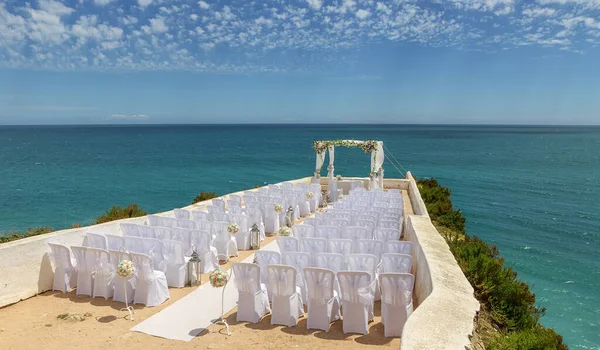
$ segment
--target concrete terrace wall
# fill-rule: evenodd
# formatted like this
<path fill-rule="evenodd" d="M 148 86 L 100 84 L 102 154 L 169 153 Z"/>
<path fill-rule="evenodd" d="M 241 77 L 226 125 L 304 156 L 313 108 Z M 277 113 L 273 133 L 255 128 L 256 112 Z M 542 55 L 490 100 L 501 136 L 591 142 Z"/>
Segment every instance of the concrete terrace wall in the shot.
<path fill-rule="evenodd" d="M 0 245 L 0 307 L 9 305 L 52 289 L 54 268 L 49 257 L 50 250 L 47 244 L 49 242 L 57 242 L 69 246 L 80 246 L 84 243 L 86 232 L 108 233 L 118 235 L 122 235 L 120 228 L 120 223 L 129 223 L 144 224 L 147 220 L 147 216 L 136 218 L 119 220 L 103 224 L 73 229 L 63 230 L 6 243 Z M 190 210 L 203 210 L 211 201 L 205 201 L 183 208 Z M 311 178 L 307 177 L 287 182 L 296 183 L 310 183 Z M 168 211 L 155 215 L 174 217 L 173 211 Z M 229 195 L 242 195 L 243 191 L 222 196 L 226 201 Z"/>
<path fill-rule="evenodd" d="M 470 347 L 470 336 L 474 329 L 473 319 L 481 306 L 474 296 L 474 290 L 462 272 L 443 237 L 437 231 L 430 219 L 414 178 L 410 172 L 407 175 L 409 196 L 415 215 L 408 216 L 405 223 L 405 238 L 413 243 L 413 263 L 415 279 L 415 286 L 414 295 L 418 306 L 405 324 L 401 340 L 401 349 L 464 349 Z"/>

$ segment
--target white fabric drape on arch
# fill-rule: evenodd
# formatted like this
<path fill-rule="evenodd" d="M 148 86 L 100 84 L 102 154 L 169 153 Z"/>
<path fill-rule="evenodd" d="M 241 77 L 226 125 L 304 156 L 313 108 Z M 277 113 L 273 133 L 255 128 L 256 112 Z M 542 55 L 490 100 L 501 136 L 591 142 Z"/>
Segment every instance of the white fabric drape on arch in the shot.
<path fill-rule="evenodd" d="M 335 147 L 334 146 L 330 146 L 328 147 L 329 155 L 329 160 L 328 175 L 329 179 L 333 179 L 334 175 L 334 161 L 335 157 L 334 152 Z"/>
<path fill-rule="evenodd" d="M 325 152 L 321 153 L 316 153 L 316 161 L 315 174 L 317 174 L 321 169 L 324 162 L 325 154 Z"/>

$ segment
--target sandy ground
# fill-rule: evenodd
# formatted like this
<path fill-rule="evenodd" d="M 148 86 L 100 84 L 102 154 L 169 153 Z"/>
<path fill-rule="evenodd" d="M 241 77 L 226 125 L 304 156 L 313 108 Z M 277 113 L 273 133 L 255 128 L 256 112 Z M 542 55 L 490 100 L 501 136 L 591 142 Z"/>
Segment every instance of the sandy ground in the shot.
<path fill-rule="evenodd" d="M 231 326 L 232 336 L 227 336 L 222 325 L 213 325 L 189 342 L 170 340 L 130 331 L 132 327 L 162 310 L 193 291 L 197 287 L 186 287 L 181 289 L 169 288 L 171 299 L 159 306 L 151 308 L 135 304 L 135 320 L 131 321 L 126 318 L 127 312 L 119 312 L 125 304 L 86 296 L 76 296 L 74 292 L 64 294 L 60 292 L 47 292 L 4 308 L 0 309 L 0 350 L 19 349 L 157 349 L 282 349 L 286 348 L 301 349 L 364 349 L 380 347 L 400 349 L 400 338 L 384 338 L 380 315 L 380 305 L 378 301 L 375 306 L 375 319 L 370 324 L 368 335 L 346 334 L 342 333 L 342 320 L 333 323 L 329 332 L 306 329 L 306 317 L 300 318 L 297 327 L 271 326 L 269 314 L 256 324 L 235 322 L 237 309 L 233 309 L 227 316 L 227 320 Z M 65 320 L 57 318 L 60 314 L 89 315 L 82 321 L 69 318 Z M 241 251 L 240 256 L 230 261 L 240 261 L 250 255 L 249 251 Z M 411 214 L 410 201 L 405 193 L 405 211 Z M 274 237 L 268 237 L 264 244 L 269 243 Z M 203 275 L 203 282 L 208 281 L 208 275 Z M 225 264 L 221 268 L 228 269 L 230 264 Z M 202 309 L 189 311 L 200 313 Z"/>

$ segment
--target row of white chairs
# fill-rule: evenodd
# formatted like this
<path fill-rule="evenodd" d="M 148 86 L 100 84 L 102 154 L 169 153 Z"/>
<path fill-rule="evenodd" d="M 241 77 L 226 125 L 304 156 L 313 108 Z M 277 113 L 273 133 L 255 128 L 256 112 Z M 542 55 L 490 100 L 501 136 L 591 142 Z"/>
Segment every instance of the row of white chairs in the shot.
<path fill-rule="evenodd" d="M 255 264 L 235 263 L 232 266 L 234 279 L 239 295 L 237 321 L 257 323 L 267 313 L 271 312 L 271 324 L 275 325 L 296 326 L 299 318 L 304 315 L 303 300 L 305 298 L 308 311 L 307 329 L 318 329 L 328 332 L 332 322 L 342 319 L 344 333 L 368 334 L 368 324 L 374 317 L 374 296 L 371 291 L 375 281 L 373 275 L 362 271 L 342 271 L 336 272 L 323 268 L 304 268 L 301 273 L 292 265 L 268 264 L 265 271 Z M 406 273 L 383 273 L 378 277 L 382 286 L 382 298 L 381 311 L 385 337 L 397 337 L 401 335 L 405 321 L 412 312 L 412 292 L 414 285 L 414 276 Z M 296 286 L 296 278 L 301 275 L 307 287 L 304 292 Z M 269 305 L 269 289 L 271 293 L 271 305 Z M 340 294 L 337 290 L 336 284 L 339 284 Z"/>
<path fill-rule="evenodd" d="M 76 295 L 86 295 L 94 297 L 103 297 L 107 299 L 112 297 L 114 301 L 125 302 L 132 302 L 149 306 L 159 305 L 169 298 L 167 278 L 164 272 L 153 269 L 153 261 L 148 255 L 123 251 L 110 251 L 96 248 L 75 246 L 68 247 L 64 245 L 55 243 L 48 243 L 50 247 L 55 269 L 53 289 L 67 293 L 76 287 Z M 134 275 L 124 278 L 116 274 L 117 265 L 123 260 L 131 260 L 135 268 Z"/>
<path fill-rule="evenodd" d="M 186 245 L 179 240 L 146 238 L 133 236 L 120 236 L 105 234 L 91 233 L 87 233 L 86 246 L 101 249 L 113 251 L 125 250 L 131 252 L 148 255 L 152 258 L 153 268 L 166 274 L 169 287 L 183 288 L 188 280 L 186 266 L 189 259 L 186 255 Z M 201 273 L 207 273 L 219 267 L 217 249 L 211 245 L 211 241 L 212 237 L 206 232 L 181 229 L 182 233 L 180 237 L 184 237 L 185 232 L 189 234 L 188 238 L 192 245 L 195 249 L 201 261 Z"/>
<path fill-rule="evenodd" d="M 361 239 L 371 239 L 371 238 L 383 241 L 398 240 L 401 238 L 400 230 L 396 228 L 375 228 L 372 233 L 370 229 L 362 226 L 351 226 L 323 225 L 313 226 L 306 222 L 307 218 L 303 224 L 295 225 L 292 228 L 292 236 L 298 238 L 320 238 L 329 239 L 346 238 L 354 240 Z"/>

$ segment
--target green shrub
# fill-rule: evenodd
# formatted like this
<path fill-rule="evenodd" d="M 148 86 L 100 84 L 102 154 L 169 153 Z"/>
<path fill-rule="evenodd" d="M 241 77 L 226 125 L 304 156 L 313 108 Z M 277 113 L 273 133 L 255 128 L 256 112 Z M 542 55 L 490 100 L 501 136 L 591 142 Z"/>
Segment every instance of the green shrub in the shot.
<path fill-rule="evenodd" d="M 506 334 L 503 333 L 499 334 L 486 344 L 486 349 L 491 350 L 565 350 L 569 348 L 562 343 L 562 337 L 552 329 L 540 326 L 515 332 L 511 332 Z"/>
<path fill-rule="evenodd" d="M 0 243 L 4 243 L 16 240 L 25 238 L 39 235 L 49 233 L 54 231 L 54 229 L 50 227 L 37 227 L 35 228 L 28 228 L 27 231 L 21 232 L 16 231 L 10 232 L 3 236 L 0 236 Z"/>
<path fill-rule="evenodd" d="M 443 226 L 463 233 L 465 232 L 465 227 L 466 219 L 459 210 L 454 210 L 451 200 L 451 191 L 447 188 L 439 186 L 439 185 L 436 179 L 422 179 L 417 182 L 419 190 L 431 219 Z"/>
<path fill-rule="evenodd" d="M 203 191 L 199 193 L 192 202 L 192 204 L 196 204 L 196 203 L 208 200 L 214 198 L 218 197 L 219 196 L 215 193 L 217 192 L 203 192 Z"/>
<path fill-rule="evenodd" d="M 95 219 L 95 224 L 99 224 L 116 220 L 137 217 L 148 215 L 143 209 L 139 208 L 137 204 L 132 204 L 125 207 L 114 206 L 109 210 L 107 210 L 105 214 L 101 215 Z"/>

